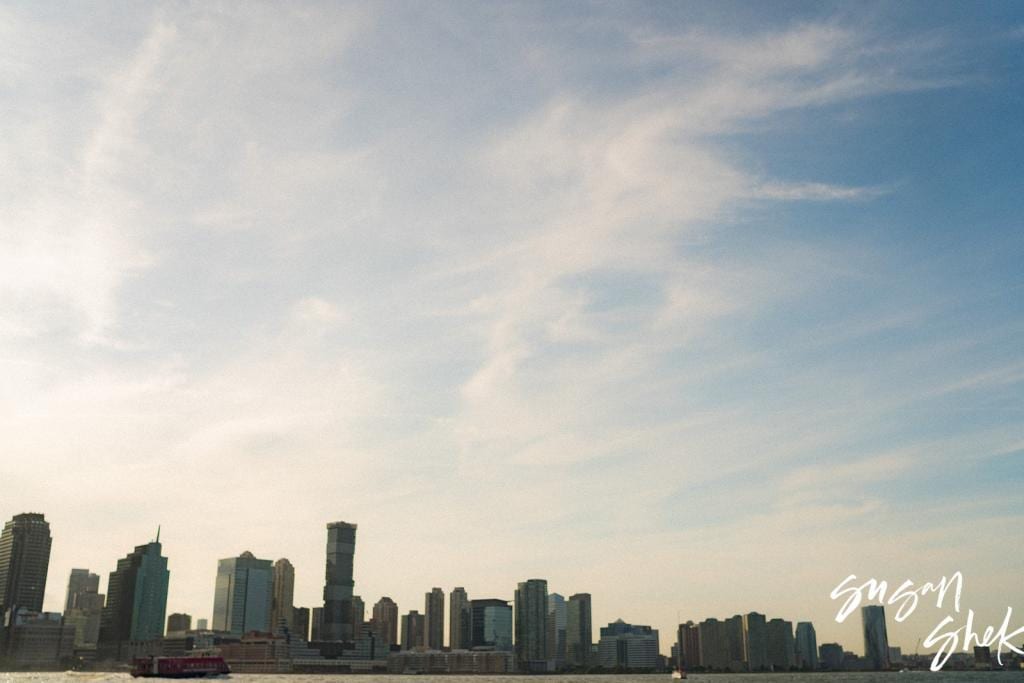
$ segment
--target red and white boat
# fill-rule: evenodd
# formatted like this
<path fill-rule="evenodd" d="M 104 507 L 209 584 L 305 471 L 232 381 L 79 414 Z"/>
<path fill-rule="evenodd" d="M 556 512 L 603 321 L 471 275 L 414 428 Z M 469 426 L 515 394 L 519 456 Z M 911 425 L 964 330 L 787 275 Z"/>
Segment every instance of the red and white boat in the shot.
<path fill-rule="evenodd" d="M 226 676 L 230 673 L 230 669 L 224 659 L 220 656 L 150 657 L 134 659 L 131 675 L 135 677 L 186 678 L 205 678 Z"/>

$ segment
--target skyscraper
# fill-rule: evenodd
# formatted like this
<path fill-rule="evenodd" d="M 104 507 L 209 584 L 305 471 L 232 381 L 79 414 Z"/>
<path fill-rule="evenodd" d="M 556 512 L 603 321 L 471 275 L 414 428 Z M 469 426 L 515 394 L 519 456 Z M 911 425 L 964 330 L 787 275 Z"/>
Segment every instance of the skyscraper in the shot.
<path fill-rule="evenodd" d="M 35 612 L 42 612 L 45 588 L 52 541 L 49 526 L 42 513 L 24 513 L 16 515 L 6 523 L 0 538 L 0 624 L 9 608 L 23 608 Z"/>
<path fill-rule="evenodd" d="M 401 617 L 401 650 L 408 650 L 424 646 L 424 627 L 425 623 L 424 616 L 414 609 L 407 614 Z"/>
<path fill-rule="evenodd" d="M 796 629 L 796 644 L 797 665 L 800 669 L 807 670 L 817 670 L 818 666 L 818 650 L 816 640 L 816 633 L 813 624 L 809 622 L 798 622 Z"/>
<path fill-rule="evenodd" d="M 293 607 L 292 614 L 292 623 L 291 632 L 299 636 L 304 640 L 310 640 L 310 612 L 309 608 L 303 607 Z"/>
<path fill-rule="evenodd" d="M 191 630 L 192 616 L 186 613 L 173 613 L 167 617 L 167 626 L 166 631 L 168 634 L 173 633 L 181 633 Z"/>
<path fill-rule="evenodd" d="M 469 626 L 470 619 L 468 595 L 463 587 L 455 587 L 450 594 L 449 609 L 449 647 L 453 650 L 468 649 L 470 641 Z"/>
<path fill-rule="evenodd" d="M 519 583 L 515 593 L 515 651 L 517 663 L 522 671 L 548 671 L 548 655 L 546 646 L 547 636 L 547 581 L 540 579 L 532 579 Z"/>
<path fill-rule="evenodd" d="M 629 624 L 620 619 L 600 629 L 599 652 L 599 660 L 602 667 L 609 669 L 640 670 L 652 670 L 658 665 L 659 647 L 659 632 L 649 626 Z"/>
<path fill-rule="evenodd" d="M 880 605 L 869 605 L 861 608 L 865 658 L 874 670 L 886 670 L 890 667 L 888 643 L 884 607 Z"/>
<path fill-rule="evenodd" d="M 469 641 L 466 648 L 492 648 L 500 651 L 511 652 L 513 648 L 513 619 L 512 610 L 507 601 L 495 599 L 479 599 L 470 601 L 468 610 L 469 614 Z"/>
<path fill-rule="evenodd" d="M 769 669 L 767 650 L 767 624 L 765 615 L 756 612 L 752 612 L 743 616 L 745 659 L 747 663 L 748 670 L 755 672 Z"/>
<path fill-rule="evenodd" d="M 271 560 L 256 559 L 251 552 L 245 551 L 239 557 L 222 559 L 218 563 L 212 621 L 213 630 L 239 636 L 252 632 L 271 632 L 271 611 L 273 591 L 273 568 Z"/>
<path fill-rule="evenodd" d="M 324 640 L 323 633 L 323 607 L 315 607 L 310 609 L 310 641 L 314 641 L 318 642 Z"/>
<path fill-rule="evenodd" d="M 557 593 L 549 593 L 548 598 L 548 606 L 546 644 L 548 658 L 554 662 L 555 671 L 564 669 L 566 665 L 567 653 L 566 635 L 567 631 L 567 612 L 565 598 Z"/>
<path fill-rule="evenodd" d="M 767 650 L 769 663 L 774 671 L 788 671 L 795 666 L 795 651 L 792 622 L 777 617 L 767 622 Z"/>
<path fill-rule="evenodd" d="M 274 563 L 272 568 L 273 576 L 271 615 L 270 623 L 273 631 L 280 629 L 283 622 L 289 631 L 293 630 L 294 623 L 293 612 L 295 573 L 293 565 L 285 558 L 281 558 Z"/>
<path fill-rule="evenodd" d="M 328 537 L 326 551 L 326 568 L 322 630 L 322 638 L 327 641 L 353 641 L 355 635 L 352 629 L 352 601 L 354 584 L 353 575 L 354 551 L 357 525 L 339 521 L 327 524 Z"/>
<path fill-rule="evenodd" d="M 98 593 L 99 582 L 100 576 L 92 573 L 87 569 L 78 569 L 76 568 L 71 570 L 68 585 L 65 604 L 65 613 L 76 607 L 77 598 L 80 594 L 93 593 Z"/>
<path fill-rule="evenodd" d="M 384 596 L 373 607 L 372 616 L 376 637 L 387 646 L 399 644 L 398 633 L 399 617 L 398 606 L 390 597 Z"/>
<path fill-rule="evenodd" d="M 678 628 L 678 638 L 679 656 L 681 661 L 672 663 L 677 666 L 681 666 L 685 670 L 690 671 L 694 670 L 702 665 L 700 654 L 700 643 L 699 628 L 691 620 L 684 624 L 680 624 Z"/>
<path fill-rule="evenodd" d="M 748 669 L 745 652 L 745 643 L 743 623 L 743 617 L 739 614 L 723 621 L 723 633 L 727 655 L 726 664 L 728 669 L 733 672 L 742 672 Z"/>
<path fill-rule="evenodd" d="M 706 670 L 723 671 L 728 667 L 728 648 L 724 623 L 715 618 L 708 618 L 698 624 L 701 661 Z"/>
<path fill-rule="evenodd" d="M 137 547 L 124 558 L 118 560 L 116 569 L 109 574 L 106 605 L 102 612 L 99 639 L 101 658 L 121 658 L 124 644 L 133 640 L 151 640 L 162 636 L 165 622 L 169 574 L 167 557 L 163 557 L 158 533 L 157 540 Z"/>
<path fill-rule="evenodd" d="M 435 587 L 425 595 L 425 610 L 424 614 L 425 624 L 425 644 L 428 649 L 435 650 L 442 650 L 444 643 L 444 593 L 441 588 Z"/>
<path fill-rule="evenodd" d="M 572 666 L 579 667 L 586 667 L 590 665 L 590 658 L 592 646 L 592 638 L 591 597 L 588 592 L 571 595 L 568 601 L 566 611 L 566 647 L 568 663 Z"/>

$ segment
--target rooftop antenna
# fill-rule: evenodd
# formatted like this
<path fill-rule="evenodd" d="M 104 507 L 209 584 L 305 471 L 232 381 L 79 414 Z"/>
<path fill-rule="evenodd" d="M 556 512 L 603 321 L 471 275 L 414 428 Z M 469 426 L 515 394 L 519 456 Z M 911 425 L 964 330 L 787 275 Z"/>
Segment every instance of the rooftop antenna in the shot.
<path fill-rule="evenodd" d="M 161 526 L 158 523 L 158 528 L 156 536 L 156 543 L 159 543 L 160 537 Z"/>

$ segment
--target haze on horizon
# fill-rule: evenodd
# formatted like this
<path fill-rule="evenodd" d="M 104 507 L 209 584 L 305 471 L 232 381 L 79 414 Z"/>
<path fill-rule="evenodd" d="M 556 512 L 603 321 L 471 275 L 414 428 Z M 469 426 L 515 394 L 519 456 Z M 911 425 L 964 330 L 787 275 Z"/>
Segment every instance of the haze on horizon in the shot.
<path fill-rule="evenodd" d="M 659 628 L 667 652 L 676 621 L 753 611 L 815 623 L 819 640 L 861 650 L 858 619 L 835 625 L 829 591 L 848 575 L 920 583 L 963 571 L 965 607 L 997 625 L 1008 607 L 1022 608 L 1024 560 L 1017 549 L 1024 457 L 1024 275 L 1022 94 L 1024 7 L 1015 4 L 639 3 L 163 3 L 145 4 L 8 3 L 0 7 L 0 515 L 43 511 L 54 536 L 46 605 L 58 611 L 72 566 L 107 575 L 121 556 L 153 537 L 159 523 L 171 573 L 168 610 L 210 617 L 217 560 L 243 552 L 295 564 L 297 605 L 320 603 L 327 521 L 357 522 L 356 591 L 370 607 L 383 594 L 420 611 L 429 588 L 465 586 L 471 597 L 510 597 L 518 580 L 546 578 L 551 591 L 592 593 L 595 628 L 619 617 Z M 909 651 L 946 613 L 922 605 L 904 625 L 889 622 L 890 642 Z"/>

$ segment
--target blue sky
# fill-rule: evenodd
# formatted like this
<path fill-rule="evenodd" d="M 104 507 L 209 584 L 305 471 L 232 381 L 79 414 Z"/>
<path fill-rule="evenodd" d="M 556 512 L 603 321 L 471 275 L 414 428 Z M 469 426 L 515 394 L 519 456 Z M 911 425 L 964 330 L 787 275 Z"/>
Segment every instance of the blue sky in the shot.
<path fill-rule="evenodd" d="M 1024 405 L 1021 124 L 1024 12 L 1014 4 L 596 3 L 444 4 L 440 3 L 37 6 L 26 3 L 0 7 L 0 334 L 3 516 L 36 509 L 50 518 L 55 538 L 47 605 L 57 608 L 72 565 L 103 573 L 161 522 L 172 573 L 170 610 L 209 616 L 216 559 L 242 552 L 293 560 L 300 605 L 320 600 L 325 522 L 340 519 L 360 523 L 356 587 L 368 604 L 388 594 L 407 612 L 433 586 L 465 585 L 471 597 L 510 597 L 516 581 L 540 575 L 559 593 L 593 592 L 596 623 L 622 618 L 661 627 L 666 651 L 673 622 L 752 610 L 817 624 L 820 639 L 860 648 L 856 624 L 831 624 L 830 589 L 848 574 L 923 581 L 963 570 L 966 604 L 992 622 L 1021 601 L 1021 561 L 1009 541 L 1019 524 Z M 908 649 L 942 616 L 920 612 L 890 633 Z"/>

